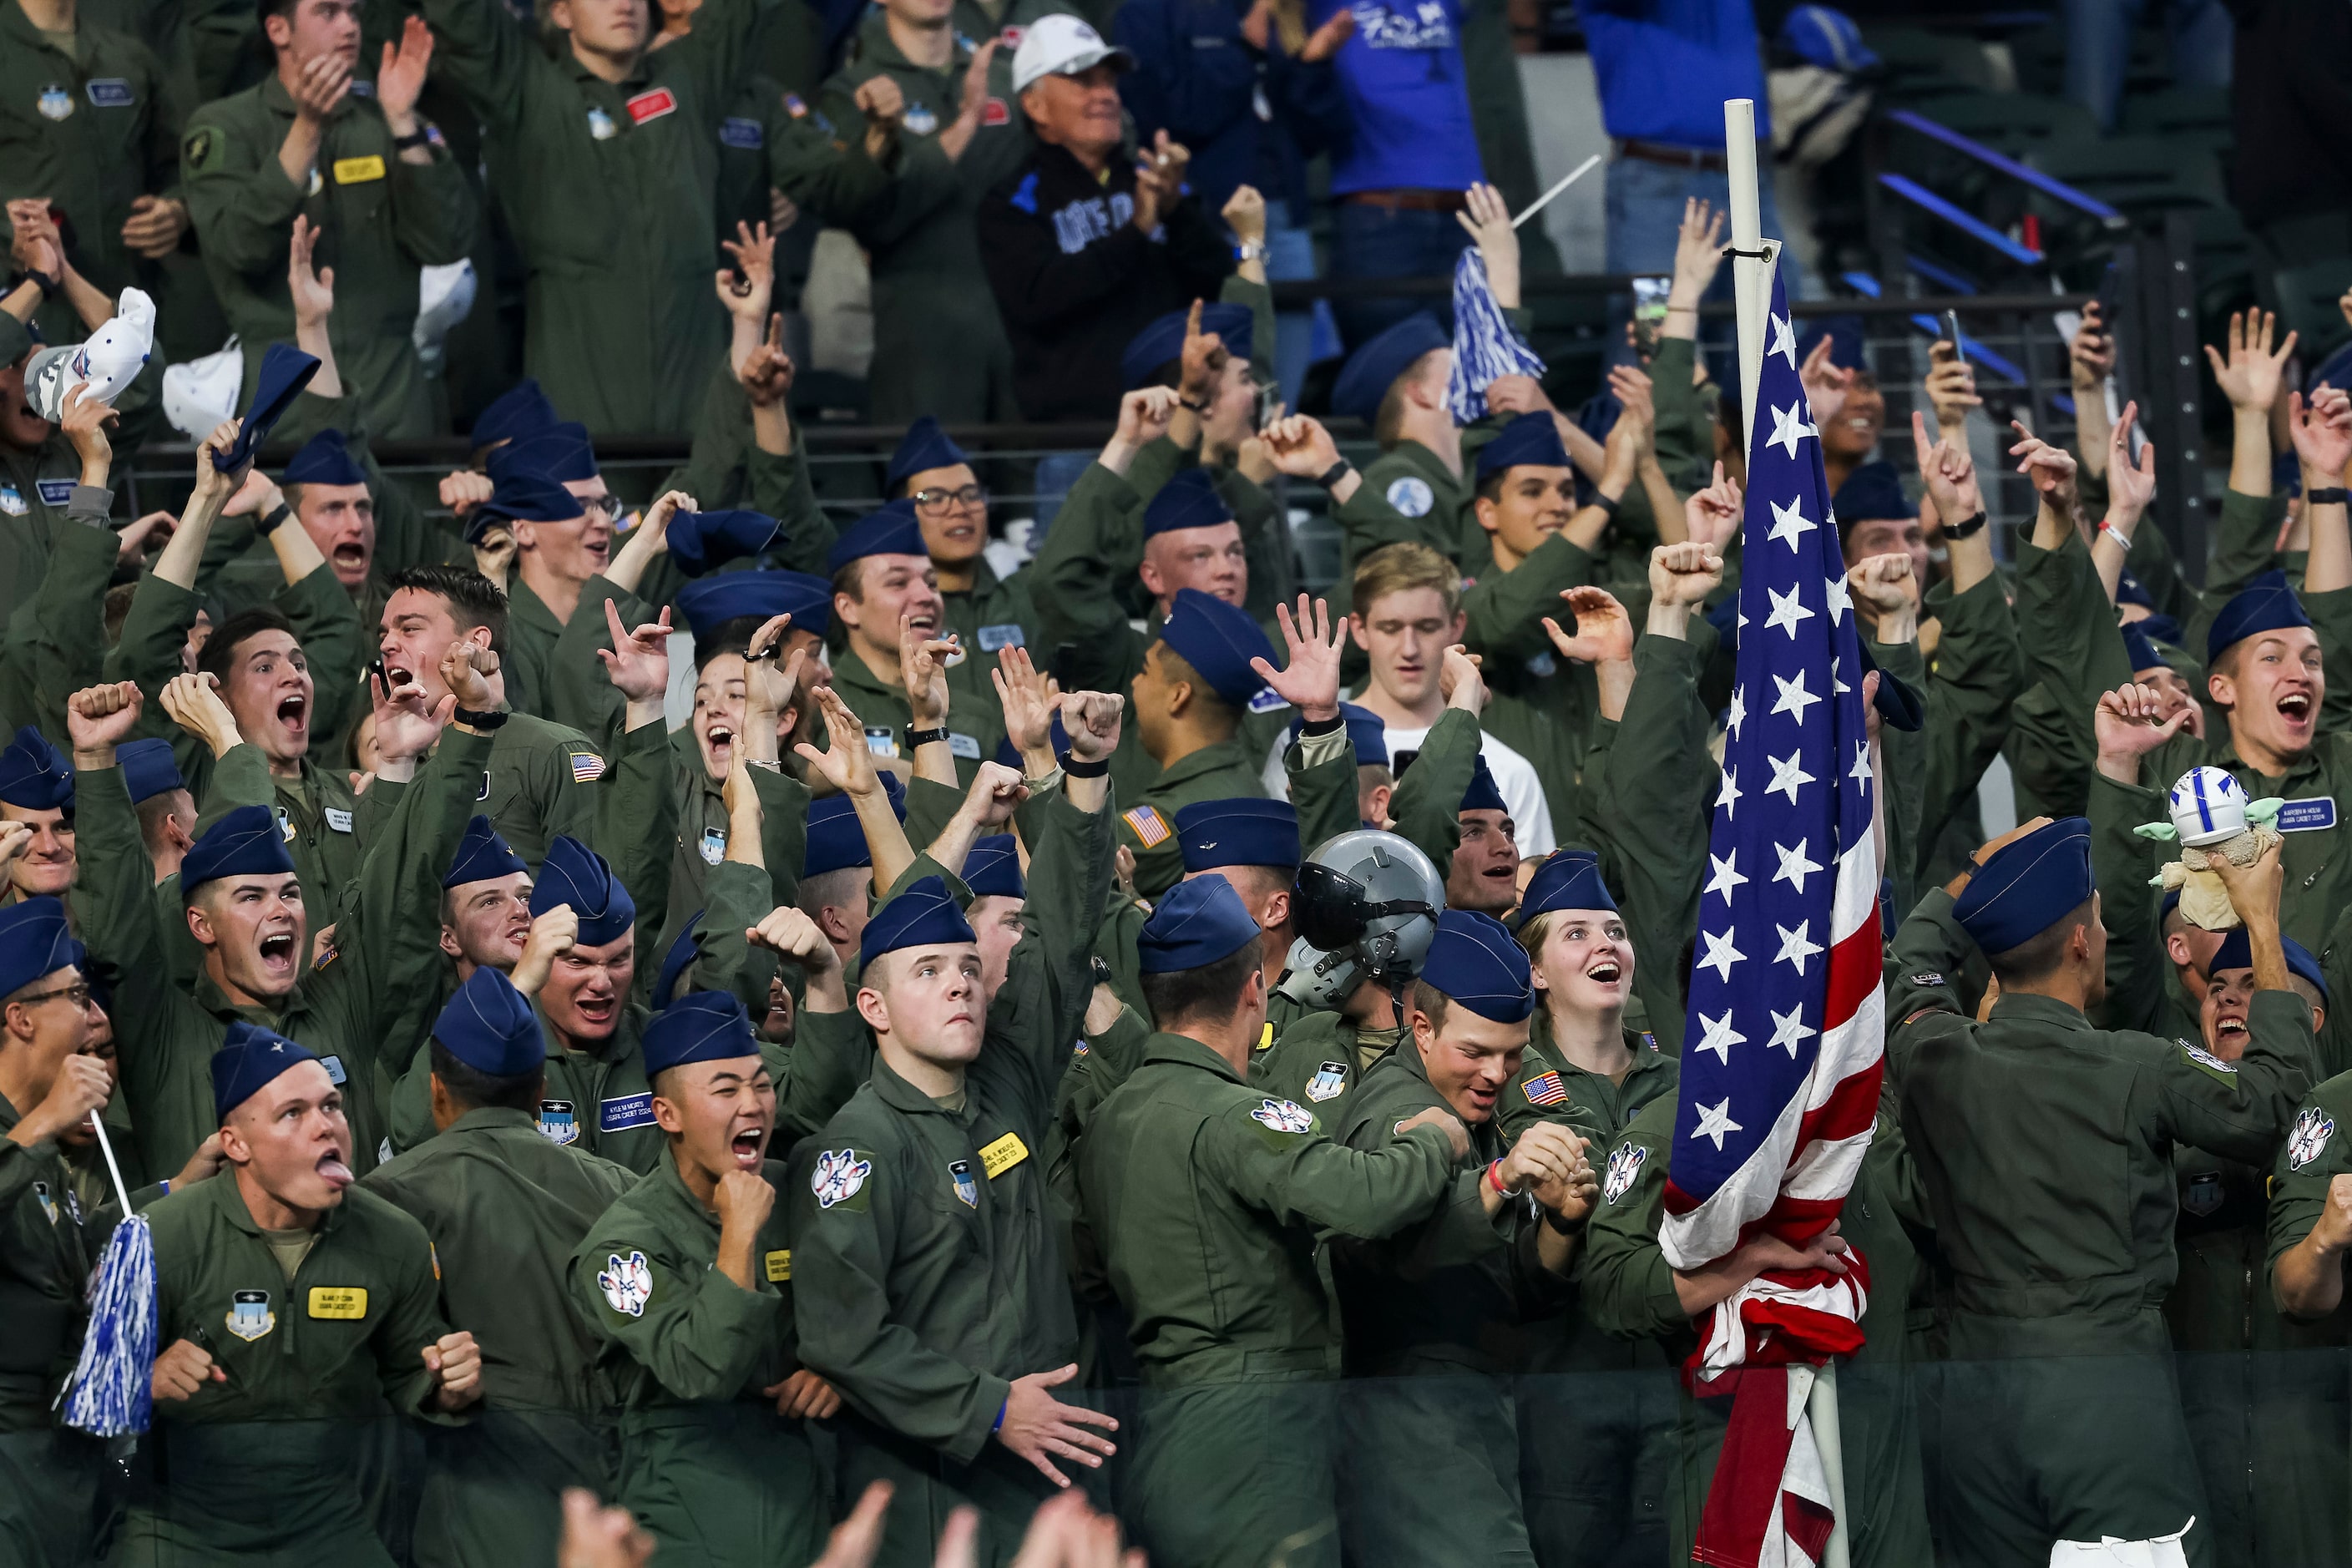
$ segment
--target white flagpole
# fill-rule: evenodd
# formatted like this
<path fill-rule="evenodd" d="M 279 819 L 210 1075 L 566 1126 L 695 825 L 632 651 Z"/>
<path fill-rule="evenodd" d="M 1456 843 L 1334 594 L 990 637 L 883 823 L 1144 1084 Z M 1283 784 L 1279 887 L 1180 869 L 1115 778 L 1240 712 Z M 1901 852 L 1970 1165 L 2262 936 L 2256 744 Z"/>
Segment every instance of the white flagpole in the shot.
<path fill-rule="evenodd" d="M 1752 457 L 1758 389 L 1773 271 L 1779 250 L 1777 242 L 1769 246 L 1761 237 L 1754 108 L 1752 100 L 1734 99 L 1724 102 L 1734 286 L 1743 421 L 1746 426 L 1746 446 Z M 1822 1568 L 1850 1568 L 1850 1535 L 1843 1474 L 1835 1363 L 1833 1360 L 1820 1367 L 1808 1395 L 1807 1413 L 1824 1472 L 1835 1520 L 1822 1562 Z"/>

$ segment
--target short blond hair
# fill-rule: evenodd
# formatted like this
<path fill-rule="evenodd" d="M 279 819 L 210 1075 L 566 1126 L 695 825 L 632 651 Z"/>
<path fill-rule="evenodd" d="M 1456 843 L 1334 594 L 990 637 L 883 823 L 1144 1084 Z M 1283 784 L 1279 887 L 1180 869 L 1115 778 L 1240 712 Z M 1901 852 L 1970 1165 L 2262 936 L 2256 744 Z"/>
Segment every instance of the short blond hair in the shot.
<path fill-rule="evenodd" d="M 1367 554 L 1357 563 L 1351 589 L 1351 605 L 1354 615 L 1364 617 L 1376 599 L 1391 594 L 1419 589 L 1433 589 L 1441 595 L 1449 618 L 1459 612 L 1463 589 L 1461 573 L 1445 556 L 1427 544 L 1407 541 L 1385 545 Z"/>

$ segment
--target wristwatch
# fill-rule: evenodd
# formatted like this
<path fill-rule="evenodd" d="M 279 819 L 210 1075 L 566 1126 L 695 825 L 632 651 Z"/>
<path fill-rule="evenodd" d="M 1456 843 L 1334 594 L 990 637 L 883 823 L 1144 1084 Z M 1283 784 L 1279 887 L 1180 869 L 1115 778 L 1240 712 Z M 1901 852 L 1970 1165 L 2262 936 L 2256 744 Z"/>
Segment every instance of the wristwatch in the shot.
<path fill-rule="evenodd" d="M 2307 506 L 2347 504 L 2347 495 L 2352 495 L 2346 487 L 2317 487 L 2305 491 L 2305 499 Z"/>
<path fill-rule="evenodd" d="M 946 743 L 950 734 L 943 727 L 926 729 L 917 729 L 910 727 L 904 732 L 909 753 L 924 745 L 933 743 Z"/>
<path fill-rule="evenodd" d="M 1352 470 L 1353 466 L 1348 459 L 1341 458 L 1315 479 L 1317 485 L 1328 491 Z"/>
<path fill-rule="evenodd" d="M 1956 523 L 1946 523 L 1941 531 L 1947 540 L 1963 541 L 1981 531 L 1987 521 L 1987 514 L 1980 510 L 1969 518 Z"/>
<path fill-rule="evenodd" d="M 1234 255 L 1237 262 L 1245 264 L 1252 261 L 1262 261 L 1267 258 L 1267 247 L 1264 243 L 1253 241 L 1238 244 L 1234 248 Z"/>
<path fill-rule="evenodd" d="M 282 500 L 257 520 L 255 525 L 257 535 L 267 538 L 291 515 L 289 504 Z"/>
<path fill-rule="evenodd" d="M 453 710 L 451 716 L 453 721 L 478 731 L 495 731 L 504 726 L 511 716 L 509 711 L 502 710 L 474 710 L 459 706 Z"/>
<path fill-rule="evenodd" d="M 431 130 L 420 123 L 419 129 L 407 135 L 395 137 L 392 142 L 396 151 L 404 151 L 427 144 L 431 138 Z"/>

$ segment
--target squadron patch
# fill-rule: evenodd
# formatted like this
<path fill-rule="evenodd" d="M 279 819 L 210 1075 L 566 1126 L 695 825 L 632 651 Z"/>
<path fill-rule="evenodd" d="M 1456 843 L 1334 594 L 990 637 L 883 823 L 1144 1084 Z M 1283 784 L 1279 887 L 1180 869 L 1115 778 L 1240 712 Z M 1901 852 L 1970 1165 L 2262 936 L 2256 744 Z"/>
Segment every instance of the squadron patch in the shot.
<path fill-rule="evenodd" d="M 634 1250 L 625 1258 L 616 1253 L 608 1255 L 608 1266 L 598 1273 L 597 1283 L 610 1307 L 614 1312 L 635 1318 L 642 1316 L 653 1294 L 654 1281 L 648 1262 L 642 1251 Z"/>
<path fill-rule="evenodd" d="M 978 1183 L 972 1175 L 969 1161 L 957 1160 L 950 1163 L 949 1166 L 952 1187 L 956 1196 L 969 1207 L 977 1207 Z"/>
<path fill-rule="evenodd" d="M 2221 1206 L 2224 1195 L 2221 1175 L 2217 1170 L 2194 1173 L 2188 1178 L 2182 1193 L 2181 1205 L 2189 1214 L 2200 1217 L 2212 1214 Z"/>
<path fill-rule="evenodd" d="M 1315 1121 L 1311 1112 L 1289 1100 L 1265 1098 L 1260 1106 L 1249 1113 L 1252 1119 L 1270 1130 L 1279 1133 L 1303 1134 L 1312 1131 Z"/>
<path fill-rule="evenodd" d="M 2224 1060 L 2206 1050 L 2185 1040 L 2178 1040 L 2179 1045 L 2190 1060 L 2213 1071 L 2234 1074 L 2238 1071 L 2237 1064 Z"/>
<path fill-rule="evenodd" d="M 728 843 L 728 834 L 726 828 L 711 827 L 704 830 L 698 847 L 701 857 L 709 865 L 717 866 L 724 860 Z"/>
<path fill-rule="evenodd" d="M 58 1211 L 47 1183 L 37 1181 L 32 1184 L 32 1191 L 48 1222 L 54 1226 L 58 1220 Z"/>
<path fill-rule="evenodd" d="M 75 105 L 71 96 L 61 85 L 52 82 L 37 98 L 37 110 L 43 118 L 55 121 L 64 121 L 74 112 Z"/>
<path fill-rule="evenodd" d="M 1335 1061 L 1325 1061 L 1306 1086 L 1305 1093 L 1311 1101 L 1319 1102 L 1334 1098 L 1346 1090 L 1346 1064 Z"/>
<path fill-rule="evenodd" d="M 536 1124 L 538 1131 L 551 1143 L 563 1147 L 576 1142 L 581 1135 L 573 1101 L 562 1100 L 544 1100 L 540 1102 Z"/>
<path fill-rule="evenodd" d="M 812 1190 L 822 1209 L 827 1210 L 851 1200 L 860 1193 L 872 1168 L 870 1162 L 859 1159 L 852 1148 L 836 1152 L 829 1151 L 820 1153 L 811 1178 Z"/>
<path fill-rule="evenodd" d="M 2315 1107 L 2302 1110 L 2294 1124 L 2286 1145 L 2290 1170 L 2300 1170 L 2316 1161 L 2324 1152 L 2335 1129 L 2333 1119 Z"/>
<path fill-rule="evenodd" d="M 1417 477 L 1404 476 L 1393 480 L 1387 489 L 1385 498 L 1391 507 L 1406 518 L 1418 518 L 1425 515 L 1433 509 L 1434 498 L 1432 489 L 1426 481 Z"/>
<path fill-rule="evenodd" d="M 234 1336 L 249 1342 L 268 1335 L 275 1328 L 275 1316 L 269 1306 L 270 1297 L 267 1290 L 251 1289 L 233 1291 L 231 1309 L 224 1320 L 227 1330 Z"/>
<path fill-rule="evenodd" d="M 1604 1177 L 1602 1191 L 1604 1201 L 1612 1205 L 1618 1203 L 1633 1186 L 1647 1157 L 1647 1148 L 1628 1142 L 1622 1144 L 1610 1155 Z"/>

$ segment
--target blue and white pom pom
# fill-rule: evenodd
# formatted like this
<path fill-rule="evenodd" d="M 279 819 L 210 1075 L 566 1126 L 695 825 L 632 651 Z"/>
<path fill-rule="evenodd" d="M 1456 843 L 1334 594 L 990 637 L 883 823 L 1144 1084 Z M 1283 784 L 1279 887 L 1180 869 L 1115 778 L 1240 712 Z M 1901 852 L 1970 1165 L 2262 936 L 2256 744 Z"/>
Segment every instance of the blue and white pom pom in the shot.
<path fill-rule="evenodd" d="M 1453 294 L 1454 322 L 1452 371 L 1447 394 L 1449 412 L 1458 426 L 1470 425 L 1488 414 L 1485 390 L 1497 378 L 1512 374 L 1541 378 L 1547 366 L 1511 329 L 1494 296 L 1482 257 L 1474 246 L 1463 250 L 1455 269 Z"/>
<path fill-rule="evenodd" d="M 64 1417 L 68 1426 L 102 1438 L 145 1432 L 152 1417 L 152 1373 L 157 1352 L 158 1319 L 154 1253 L 150 1226 L 144 1215 L 131 1215 L 117 1226 L 92 1279 L 89 1325 L 79 1362 L 70 1380 Z"/>

